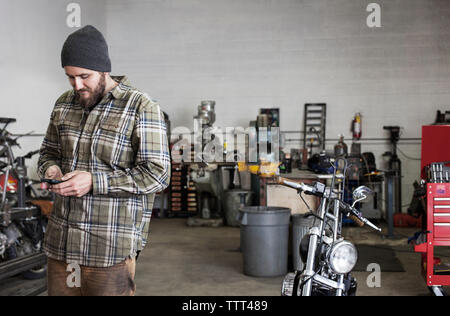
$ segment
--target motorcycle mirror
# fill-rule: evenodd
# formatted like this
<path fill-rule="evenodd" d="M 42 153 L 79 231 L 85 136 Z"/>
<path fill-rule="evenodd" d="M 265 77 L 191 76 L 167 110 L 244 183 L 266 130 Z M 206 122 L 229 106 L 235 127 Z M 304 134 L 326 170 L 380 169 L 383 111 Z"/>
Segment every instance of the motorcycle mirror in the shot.
<path fill-rule="evenodd" d="M 369 198 L 373 196 L 374 192 L 373 190 L 365 186 L 360 186 L 354 190 L 353 193 L 353 199 L 354 201 L 352 207 L 358 202 L 360 202 L 364 200 L 367 202 L 371 200 L 367 198 Z"/>

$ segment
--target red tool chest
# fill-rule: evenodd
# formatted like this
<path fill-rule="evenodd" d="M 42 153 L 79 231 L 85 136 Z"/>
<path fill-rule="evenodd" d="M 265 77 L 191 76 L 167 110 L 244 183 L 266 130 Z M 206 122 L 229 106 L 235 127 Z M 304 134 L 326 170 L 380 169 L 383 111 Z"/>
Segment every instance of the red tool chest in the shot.
<path fill-rule="evenodd" d="M 422 253 L 422 273 L 426 281 L 428 286 L 446 286 L 450 285 L 450 275 L 436 274 L 435 267 L 434 247 L 441 246 L 450 246 L 450 183 L 427 183 L 427 242 L 414 246 L 415 251 Z"/>
<path fill-rule="evenodd" d="M 426 242 L 414 246 L 415 251 L 421 253 L 422 272 L 428 287 L 439 286 L 450 286 L 450 273 L 438 269 L 439 260 L 435 256 L 435 247 L 444 246 L 450 247 L 450 183 L 426 183 L 427 192 L 426 196 L 427 200 L 426 229 Z M 421 173 L 422 179 L 429 182 L 424 168 L 432 163 L 450 161 L 450 125 L 422 126 L 422 144 Z"/>

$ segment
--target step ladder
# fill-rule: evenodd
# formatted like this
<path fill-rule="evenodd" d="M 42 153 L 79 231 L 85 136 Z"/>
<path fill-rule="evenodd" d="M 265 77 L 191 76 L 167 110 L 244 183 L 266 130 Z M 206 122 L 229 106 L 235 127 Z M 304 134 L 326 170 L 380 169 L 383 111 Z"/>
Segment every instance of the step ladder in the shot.
<path fill-rule="evenodd" d="M 325 142 L 326 112 L 326 103 L 306 103 L 304 109 L 304 148 L 308 149 L 310 156 L 315 152 L 325 150 Z"/>

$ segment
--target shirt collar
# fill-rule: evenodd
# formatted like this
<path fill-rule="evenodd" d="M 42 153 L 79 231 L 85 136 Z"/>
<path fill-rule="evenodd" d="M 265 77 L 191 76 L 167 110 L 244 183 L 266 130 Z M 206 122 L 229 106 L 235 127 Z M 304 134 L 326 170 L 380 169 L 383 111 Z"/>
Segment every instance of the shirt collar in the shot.
<path fill-rule="evenodd" d="M 111 76 L 112 79 L 119 83 L 119 85 L 114 88 L 110 91 L 111 95 L 116 99 L 121 99 L 128 92 L 131 87 L 130 83 L 127 77 L 125 76 Z"/>

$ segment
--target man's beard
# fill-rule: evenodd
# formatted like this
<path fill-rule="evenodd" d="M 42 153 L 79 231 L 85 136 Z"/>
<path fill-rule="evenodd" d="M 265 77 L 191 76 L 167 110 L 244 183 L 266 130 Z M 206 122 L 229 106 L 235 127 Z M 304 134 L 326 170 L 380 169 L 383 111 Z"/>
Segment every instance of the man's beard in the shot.
<path fill-rule="evenodd" d="M 105 73 L 101 73 L 99 82 L 93 91 L 92 90 L 88 88 L 77 91 L 75 91 L 76 100 L 78 100 L 81 106 L 82 106 L 86 108 L 90 108 L 94 106 L 100 102 L 103 97 L 106 85 L 105 80 Z M 80 92 L 85 91 L 90 92 L 90 96 L 87 98 L 81 98 L 80 93 Z"/>

